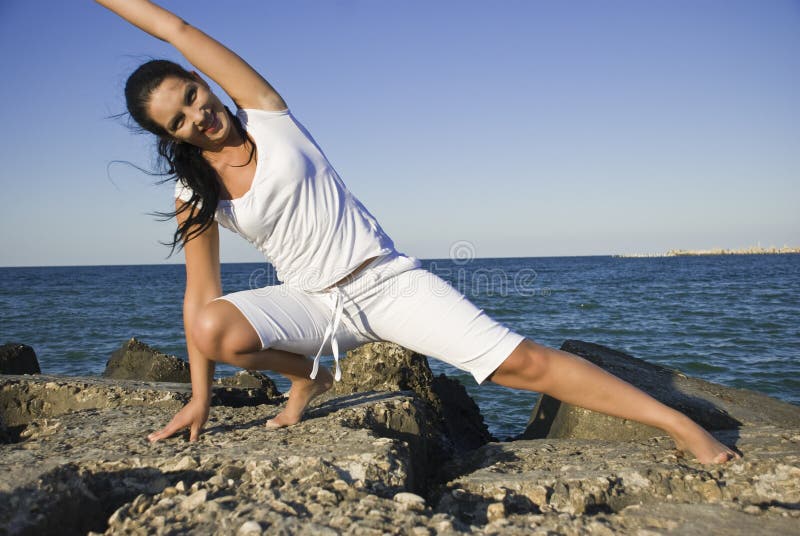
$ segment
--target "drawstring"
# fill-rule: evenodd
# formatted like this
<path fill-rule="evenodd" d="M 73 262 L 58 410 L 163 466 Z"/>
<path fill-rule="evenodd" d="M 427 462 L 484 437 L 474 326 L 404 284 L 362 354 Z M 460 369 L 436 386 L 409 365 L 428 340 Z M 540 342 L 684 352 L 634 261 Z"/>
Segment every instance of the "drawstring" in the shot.
<path fill-rule="evenodd" d="M 331 341 L 331 347 L 335 361 L 335 373 L 334 377 L 335 381 L 341 381 L 341 371 L 339 365 L 339 359 L 338 342 L 336 338 L 336 334 L 343 310 L 343 300 L 338 287 L 334 287 L 330 290 L 334 296 L 334 306 L 333 315 L 331 321 L 326 328 L 321 345 L 314 359 L 312 370 L 310 376 L 311 379 L 315 379 L 317 375 L 319 367 L 319 360 L 324 346 L 329 336 Z"/>

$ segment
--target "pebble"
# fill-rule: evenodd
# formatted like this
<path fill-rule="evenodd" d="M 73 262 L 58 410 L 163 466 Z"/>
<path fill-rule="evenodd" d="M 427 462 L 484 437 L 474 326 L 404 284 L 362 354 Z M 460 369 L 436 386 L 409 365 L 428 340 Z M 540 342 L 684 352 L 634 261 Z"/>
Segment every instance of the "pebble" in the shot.
<path fill-rule="evenodd" d="M 449 520 L 445 520 L 437 523 L 436 523 L 435 527 L 437 532 L 448 532 L 453 530 L 453 525 L 451 521 Z"/>
<path fill-rule="evenodd" d="M 262 535 L 262 529 L 260 524 L 254 521 L 247 521 L 240 526 L 237 532 L 237 535 L 241 536 Z"/>
<path fill-rule="evenodd" d="M 198 491 L 197 491 L 185 499 L 182 503 L 182 507 L 186 510 L 192 511 L 196 509 L 206 502 L 207 498 L 207 490 L 203 489 Z"/>
<path fill-rule="evenodd" d="M 291 506 L 282 501 L 276 499 L 269 502 L 270 507 L 272 507 L 276 512 L 288 514 L 293 516 L 297 516 L 296 510 Z"/>
<path fill-rule="evenodd" d="M 193 458 L 189 456 L 184 456 L 173 466 L 172 471 L 181 471 L 195 469 L 198 467 L 197 461 Z"/>
<path fill-rule="evenodd" d="M 499 502 L 495 502 L 488 505 L 486 514 L 487 518 L 490 523 L 498 520 L 506 518 L 506 512 L 504 504 Z"/>
<path fill-rule="evenodd" d="M 321 489 L 317 492 L 316 497 L 317 501 L 323 504 L 328 505 L 334 505 L 338 503 L 338 498 L 336 494 L 328 490 Z"/>
<path fill-rule="evenodd" d="M 407 509 L 416 510 L 424 510 L 426 502 L 424 498 L 416 494 L 408 492 L 401 492 L 394 495 L 393 500 L 400 505 Z"/>
<path fill-rule="evenodd" d="M 317 503 L 310 503 L 305 505 L 307 510 L 314 516 L 322 515 L 325 511 L 325 508 L 321 505 Z"/>

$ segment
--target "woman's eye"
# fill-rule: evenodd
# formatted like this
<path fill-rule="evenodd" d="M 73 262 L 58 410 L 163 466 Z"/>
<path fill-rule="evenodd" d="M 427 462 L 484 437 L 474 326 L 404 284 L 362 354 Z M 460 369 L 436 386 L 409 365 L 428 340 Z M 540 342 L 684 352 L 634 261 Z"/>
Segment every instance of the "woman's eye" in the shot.
<path fill-rule="evenodd" d="M 195 102 L 194 101 L 196 97 L 196 89 L 194 88 L 190 90 L 189 95 L 189 103 Z"/>

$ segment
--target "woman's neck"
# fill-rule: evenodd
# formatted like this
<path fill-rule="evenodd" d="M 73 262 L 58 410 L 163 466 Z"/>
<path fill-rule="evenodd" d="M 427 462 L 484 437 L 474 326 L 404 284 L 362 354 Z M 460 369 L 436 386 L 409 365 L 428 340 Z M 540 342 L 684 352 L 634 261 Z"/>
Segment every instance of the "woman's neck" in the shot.
<path fill-rule="evenodd" d="M 247 160 L 251 150 L 250 143 L 245 139 L 234 129 L 226 139 L 222 147 L 218 150 L 205 150 L 201 151 L 202 156 L 214 166 L 222 165 L 225 166 L 240 165 Z"/>

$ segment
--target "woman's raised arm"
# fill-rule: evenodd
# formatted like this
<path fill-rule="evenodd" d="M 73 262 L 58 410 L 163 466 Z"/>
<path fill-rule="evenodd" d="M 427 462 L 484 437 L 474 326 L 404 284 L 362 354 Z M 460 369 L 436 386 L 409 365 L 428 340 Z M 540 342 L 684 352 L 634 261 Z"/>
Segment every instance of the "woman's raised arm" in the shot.
<path fill-rule="evenodd" d="M 227 93 L 239 108 L 252 108 L 266 110 L 283 110 L 287 108 L 283 99 L 265 79 L 240 57 L 222 44 L 169 11 L 146 0 L 96 0 L 97 2 L 144 31 L 159 39 L 171 43 L 194 66 L 201 72 L 214 81 Z"/>

